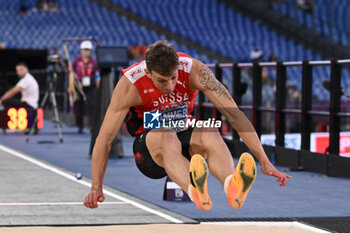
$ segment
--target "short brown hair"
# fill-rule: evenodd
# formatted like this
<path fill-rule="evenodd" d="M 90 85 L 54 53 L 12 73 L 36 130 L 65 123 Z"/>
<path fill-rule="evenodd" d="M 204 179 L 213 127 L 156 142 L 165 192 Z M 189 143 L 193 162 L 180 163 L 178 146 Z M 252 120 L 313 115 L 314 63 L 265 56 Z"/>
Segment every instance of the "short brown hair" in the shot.
<path fill-rule="evenodd" d="M 26 63 L 24 62 L 20 62 L 16 64 L 16 68 L 18 66 L 23 66 L 27 68 L 28 70 L 28 67 Z"/>
<path fill-rule="evenodd" d="M 150 72 L 154 71 L 162 75 L 170 75 L 173 70 L 178 67 L 179 63 L 178 56 L 175 50 L 172 46 L 171 44 L 166 41 L 158 41 L 153 44 L 149 46 L 146 52 L 145 58 L 147 67 Z"/>

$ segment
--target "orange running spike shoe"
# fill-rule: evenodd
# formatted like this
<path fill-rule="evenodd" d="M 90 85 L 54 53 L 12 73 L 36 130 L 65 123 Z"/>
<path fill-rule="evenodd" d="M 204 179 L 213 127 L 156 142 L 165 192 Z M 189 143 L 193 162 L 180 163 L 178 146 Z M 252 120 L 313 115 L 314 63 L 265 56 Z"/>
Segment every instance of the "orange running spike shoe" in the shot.
<path fill-rule="evenodd" d="M 248 193 L 251 187 L 255 180 L 257 171 L 256 170 L 256 166 L 254 158 L 250 154 L 245 152 L 241 156 L 237 165 L 236 169 L 228 183 L 227 192 L 227 199 L 231 207 L 235 209 L 238 209 L 242 207 L 244 203 Z"/>
<path fill-rule="evenodd" d="M 207 164 L 205 160 L 201 155 L 197 154 L 196 154 L 192 156 L 190 163 L 190 174 L 192 186 L 192 194 L 193 200 L 200 210 L 207 210 L 211 209 L 212 205 L 212 202 L 210 198 L 208 193 L 207 182 L 207 178 L 209 173 Z"/>

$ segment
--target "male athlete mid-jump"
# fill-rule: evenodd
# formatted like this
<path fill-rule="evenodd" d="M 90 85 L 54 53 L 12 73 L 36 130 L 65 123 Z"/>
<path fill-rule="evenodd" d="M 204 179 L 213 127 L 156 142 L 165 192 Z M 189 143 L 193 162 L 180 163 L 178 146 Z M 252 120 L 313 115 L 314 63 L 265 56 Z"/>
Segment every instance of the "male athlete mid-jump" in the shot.
<path fill-rule="evenodd" d="M 231 96 L 224 86 L 217 80 L 209 68 L 201 62 L 183 53 L 176 53 L 173 47 L 165 41 L 158 41 L 147 48 L 145 61 L 140 62 L 122 71 L 121 78 L 116 87 L 93 150 L 91 167 L 92 171 L 92 184 L 91 191 L 86 197 L 84 203 L 87 208 L 98 208 L 98 202 L 104 201 L 102 185 L 112 141 L 126 117 L 129 134 L 135 136 L 133 148 L 136 165 L 141 172 L 148 177 L 155 179 L 161 178 L 167 175 L 186 192 L 200 210 L 209 210 L 213 205 L 208 193 L 207 178 L 209 171 L 221 182 L 231 207 L 236 209 L 241 208 L 254 181 L 257 173 L 254 158 L 248 153 L 243 153 L 235 169 L 232 157 L 229 150 L 217 129 L 199 127 L 195 124 L 172 128 L 164 127 L 153 129 L 144 128 L 144 112 L 155 112 L 154 117 L 160 117 L 164 120 L 170 115 L 173 122 L 184 120 L 184 117 L 193 122 L 194 102 L 197 94 L 200 90 L 226 118 L 261 164 L 261 170 L 263 174 L 276 177 L 281 186 L 285 186 L 290 176 L 280 172 L 271 164 L 266 155 L 251 123 L 239 109 Z"/>

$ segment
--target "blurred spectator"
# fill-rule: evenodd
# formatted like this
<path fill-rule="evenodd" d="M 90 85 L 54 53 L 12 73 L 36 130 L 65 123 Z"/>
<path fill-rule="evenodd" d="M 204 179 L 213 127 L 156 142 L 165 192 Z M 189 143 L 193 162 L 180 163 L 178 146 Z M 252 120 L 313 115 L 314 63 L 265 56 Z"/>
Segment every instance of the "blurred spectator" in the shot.
<path fill-rule="evenodd" d="M 287 90 L 288 92 L 287 99 L 290 100 L 288 101 L 293 103 L 295 108 L 299 108 L 301 103 L 301 97 L 302 97 L 301 93 L 298 89 L 292 82 L 288 81 L 287 84 Z"/>
<path fill-rule="evenodd" d="M 16 72 L 20 80 L 16 85 L 5 93 L 0 99 L 0 106 L 1 104 L 6 108 L 14 107 L 17 108 L 24 107 L 27 109 L 35 110 L 38 106 L 39 94 L 39 87 L 37 82 L 33 76 L 29 73 L 27 65 L 24 63 L 18 63 L 16 67 Z M 21 93 L 22 95 L 20 100 L 13 98 L 17 93 Z"/>
<path fill-rule="evenodd" d="M 327 132 L 329 131 L 329 127 L 327 123 L 325 122 L 318 122 L 317 127 L 317 132 Z"/>
<path fill-rule="evenodd" d="M 45 11 L 58 12 L 59 10 L 58 4 L 56 0 L 38 0 L 36 5 L 35 10 L 40 11 Z"/>
<path fill-rule="evenodd" d="M 59 7 L 57 1 L 55 0 L 48 0 L 48 5 L 49 11 L 53 12 L 57 12 L 59 11 Z"/>
<path fill-rule="evenodd" d="M 130 57 L 131 61 L 132 60 L 140 61 L 141 59 L 140 52 L 140 48 L 138 44 L 136 43 L 135 43 L 131 45 L 129 49 Z"/>
<path fill-rule="evenodd" d="M 291 108 L 298 109 L 301 107 L 301 101 L 302 95 L 301 93 L 296 86 L 292 82 L 288 81 L 287 84 L 287 99 L 288 103 L 295 105 Z M 290 132 L 300 132 L 300 129 L 299 116 L 296 114 L 290 118 L 289 123 L 287 123 Z"/>
<path fill-rule="evenodd" d="M 268 61 L 271 62 L 277 62 L 278 60 L 274 53 L 271 53 L 269 56 Z"/>
<path fill-rule="evenodd" d="M 49 7 L 47 0 L 38 0 L 35 8 L 37 11 L 48 11 Z"/>
<path fill-rule="evenodd" d="M 3 49 L 7 48 L 6 47 L 6 43 L 2 41 L 0 41 L 0 50 Z"/>
<path fill-rule="evenodd" d="M 20 0 L 19 4 L 19 8 L 18 15 L 24 15 L 27 13 L 29 6 L 28 8 L 28 4 L 27 0 Z"/>
<path fill-rule="evenodd" d="M 297 5 L 302 9 L 309 12 L 312 12 L 314 4 L 313 0 L 297 0 Z"/>
<path fill-rule="evenodd" d="M 147 44 L 148 43 L 144 42 L 143 43 L 139 50 L 141 51 L 139 51 L 141 59 L 145 60 L 143 59 L 145 59 L 145 55 L 147 50 Z"/>
<path fill-rule="evenodd" d="M 262 60 L 264 56 L 263 52 L 256 46 L 258 45 L 254 45 L 254 49 L 250 52 L 250 60 L 253 62 L 258 62 Z"/>
<path fill-rule="evenodd" d="M 69 85 L 68 92 L 71 96 L 73 92 L 73 88 L 75 88 L 75 92 L 77 93 L 77 98 L 73 104 L 76 122 L 78 129 L 78 133 L 82 133 L 84 125 L 83 116 L 86 114 L 88 118 L 88 124 L 91 134 L 93 125 L 93 119 L 96 102 L 96 98 L 97 88 L 99 87 L 100 79 L 100 75 L 98 69 L 96 60 L 91 57 L 91 53 L 93 49 L 93 44 L 89 41 L 83 41 L 80 46 L 81 56 L 75 58 L 73 62 L 72 67 L 77 85 L 79 88 L 73 87 L 73 83 L 69 81 Z"/>

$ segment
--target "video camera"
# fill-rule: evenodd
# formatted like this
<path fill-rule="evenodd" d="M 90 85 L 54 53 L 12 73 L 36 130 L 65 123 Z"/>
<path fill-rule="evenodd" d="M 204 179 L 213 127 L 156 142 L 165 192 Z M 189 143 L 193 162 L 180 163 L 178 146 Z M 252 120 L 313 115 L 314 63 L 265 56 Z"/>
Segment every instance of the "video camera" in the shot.
<path fill-rule="evenodd" d="M 56 64 L 60 62 L 60 56 L 57 54 L 52 54 L 54 55 L 49 55 L 47 58 L 47 62 L 50 64 Z"/>

